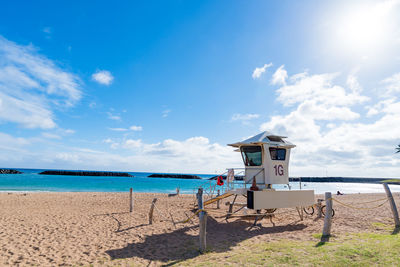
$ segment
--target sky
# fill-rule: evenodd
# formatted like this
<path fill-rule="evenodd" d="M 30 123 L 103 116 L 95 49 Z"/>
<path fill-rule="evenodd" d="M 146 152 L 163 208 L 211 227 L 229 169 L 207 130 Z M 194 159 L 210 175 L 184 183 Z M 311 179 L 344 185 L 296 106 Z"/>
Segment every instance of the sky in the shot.
<path fill-rule="evenodd" d="M 243 166 L 241 156 L 226 144 L 233 143 L 267 130 L 275 134 L 284 135 L 297 146 L 291 153 L 290 176 L 333 176 L 400 177 L 400 156 L 395 149 L 400 142 L 400 1 L 104 1 L 17 1 L 4 2 L 0 11 L 0 167 L 19 168 L 71 169 L 199 173 L 222 173 L 226 168 Z"/>

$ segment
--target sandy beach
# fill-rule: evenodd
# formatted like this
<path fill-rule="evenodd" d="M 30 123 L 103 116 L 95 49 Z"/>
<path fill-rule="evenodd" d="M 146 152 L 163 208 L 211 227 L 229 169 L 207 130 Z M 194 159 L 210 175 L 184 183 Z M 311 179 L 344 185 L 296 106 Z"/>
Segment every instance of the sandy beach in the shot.
<path fill-rule="evenodd" d="M 169 197 L 164 194 L 134 194 L 134 210 L 129 214 L 129 193 L 0 193 L 0 265 L 40 266 L 73 265 L 116 266 L 157 266 L 169 263 L 175 263 L 198 256 L 198 221 L 197 217 L 187 223 L 179 223 L 191 216 L 194 202 L 194 195 L 184 195 Z M 253 242 L 267 242 L 273 240 L 315 240 L 315 234 L 322 233 L 323 219 L 315 220 L 316 216 L 305 216 L 301 222 L 295 209 L 287 209 L 277 210 L 274 219 L 263 219 L 260 226 L 249 229 L 252 222 L 233 218 L 226 222 L 222 212 L 227 210 L 226 199 L 221 204 L 221 209 L 217 210 L 215 203 L 210 206 L 207 228 L 207 244 L 210 250 L 220 252 L 236 248 L 242 241 L 249 240 Z M 379 208 L 370 210 L 354 209 L 346 207 L 334 202 L 335 215 L 332 227 L 333 236 L 359 232 L 383 232 L 378 223 L 393 225 L 390 208 L 388 202 Z M 361 205 L 356 204 L 384 198 L 385 194 L 356 194 L 350 195 L 335 196 L 339 201 L 364 208 L 378 206 L 382 201 Z M 154 197 L 158 198 L 157 208 L 154 212 L 154 223 L 149 226 L 148 215 L 151 203 Z M 400 204 L 399 193 L 395 193 L 393 198 Z"/>

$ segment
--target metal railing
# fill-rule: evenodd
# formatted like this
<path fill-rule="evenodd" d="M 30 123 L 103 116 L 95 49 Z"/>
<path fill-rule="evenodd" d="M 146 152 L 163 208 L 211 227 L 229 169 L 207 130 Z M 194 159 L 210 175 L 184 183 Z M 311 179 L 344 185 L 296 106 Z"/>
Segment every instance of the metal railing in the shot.
<path fill-rule="evenodd" d="M 234 170 L 234 176 L 233 181 L 228 181 L 228 179 L 225 180 L 223 185 L 219 186 L 217 183 L 218 178 L 215 180 L 210 180 L 200 185 L 199 187 L 203 188 L 203 196 L 204 196 L 206 200 L 214 197 L 218 194 L 215 193 L 219 190 L 220 190 L 220 194 L 223 194 L 230 190 L 237 188 L 246 187 L 246 182 L 244 177 L 243 176 L 243 180 L 235 180 L 235 176 L 239 175 L 243 175 L 244 176 L 244 169 L 246 168 L 229 168 Z M 216 177 L 223 176 L 227 174 L 229 169 L 223 173 L 218 175 L 216 175 Z M 193 193 L 195 193 L 195 188 Z M 238 170 L 238 172 L 235 171 Z"/>

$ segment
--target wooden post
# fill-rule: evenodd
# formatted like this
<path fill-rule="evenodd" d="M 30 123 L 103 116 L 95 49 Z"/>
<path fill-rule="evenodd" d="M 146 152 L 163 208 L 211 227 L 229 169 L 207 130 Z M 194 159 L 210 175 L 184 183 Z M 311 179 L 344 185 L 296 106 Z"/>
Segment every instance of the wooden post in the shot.
<path fill-rule="evenodd" d="M 132 212 L 133 210 L 133 190 L 131 187 L 130 189 L 129 201 L 130 205 L 129 212 Z"/>
<path fill-rule="evenodd" d="M 217 209 L 220 209 L 220 200 L 217 200 Z M 217 193 L 217 197 L 221 196 L 220 195 L 220 191 L 218 188 Z"/>
<path fill-rule="evenodd" d="M 323 230 L 322 237 L 329 237 L 331 233 L 332 215 L 332 197 L 331 192 L 325 192 L 326 211 L 325 212 L 324 225 Z"/>
<path fill-rule="evenodd" d="M 152 224 L 153 220 L 153 213 L 155 205 L 156 201 L 157 203 L 157 198 L 154 198 L 152 202 L 151 207 L 149 213 L 149 224 Z"/>
<path fill-rule="evenodd" d="M 207 213 L 204 211 L 200 211 L 199 216 L 199 232 L 200 252 L 203 253 L 206 249 L 206 229 L 207 217 Z M 199 187 L 197 195 L 198 205 L 199 210 L 203 210 L 204 206 L 203 203 L 203 189 Z"/>
<path fill-rule="evenodd" d="M 323 199 L 318 199 L 317 202 L 317 207 L 316 205 L 317 211 L 317 218 L 321 218 L 322 216 L 322 203 Z"/>
<path fill-rule="evenodd" d="M 389 187 L 387 183 L 383 183 L 383 186 L 386 192 L 387 196 L 389 200 L 390 205 L 393 215 L 395 223 L 395 226 L 396 228 L 400 227 L 400 222 L 398 213 L 396 205 L 393 197 Z"/>

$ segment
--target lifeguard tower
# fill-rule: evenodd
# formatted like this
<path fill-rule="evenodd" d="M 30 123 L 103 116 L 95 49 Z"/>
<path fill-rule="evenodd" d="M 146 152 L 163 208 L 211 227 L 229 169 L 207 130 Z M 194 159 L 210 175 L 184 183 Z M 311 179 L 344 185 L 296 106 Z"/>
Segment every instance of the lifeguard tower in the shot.
<path fill-rule="evenodd" d="M 234 178 L 234 173 L 233 169 L 229 169 L 226 181 L 225 193 L 221 195 L 205 201 L 205 205 L 210 204 L 225 197 L 242 195 L 247 197 L 247 209 L 252 209 L 254 210 L 299 207 L 307 207 L 314 204 L 314 190 L 290 190 L 290 185 L 288 190 L 277 190 L 272 186 L 280 184 L 289 184 L 289 168 L 290 150 L 296 146 L 286 140 L 287 137 L 273 134 L 266 131 L 242 141 L 228 145 L 234 147 L 241 153 L 244 164 L 244 175 L 243 180 L 239 184 Z"/>

